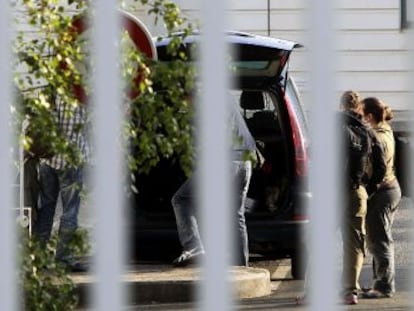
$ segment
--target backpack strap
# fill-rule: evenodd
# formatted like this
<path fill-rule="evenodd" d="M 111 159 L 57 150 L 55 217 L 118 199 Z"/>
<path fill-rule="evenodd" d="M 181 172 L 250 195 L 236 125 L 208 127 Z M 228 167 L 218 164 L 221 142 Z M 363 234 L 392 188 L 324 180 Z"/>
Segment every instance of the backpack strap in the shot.
<path fill-rule="evenodd" d="M 376 191 L 383 180 L 385 176 L 387 166 L 386 161 L 384 147 L 378 139 L 374 130 L 369 127 L 369 132 L 372 139 L 372 151 L 371 158 L 373 170 L 372 175 L 370 179 L 367 184 L 367 189 L 368 193 L 372 193 Z"/>

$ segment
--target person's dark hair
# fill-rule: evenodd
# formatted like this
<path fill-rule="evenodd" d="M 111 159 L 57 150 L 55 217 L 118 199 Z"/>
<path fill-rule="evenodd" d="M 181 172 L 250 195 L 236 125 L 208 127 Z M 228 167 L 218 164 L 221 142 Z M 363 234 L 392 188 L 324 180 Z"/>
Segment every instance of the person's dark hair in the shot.
<path fill-rule="evenodd" d="M 384 115 L 385 121 L 389 121 L 393 119 L 394 115 L 393 112 L 390 107 L 386 105 L 384 109 L 385 117 Z"/>
<path fill-rule="evenodd" d="M 356 92 L 351 90 L 348 90 L 343 93 L 341 97 L 341 107 L 345 110 L 356 110 L 360 107 L 361 99 L 360 95 Z"/>
<path fill-rule="evenodd" d="M 374 119 L 377 123 L 384 121 L 388 121 L 392 120 L 393 117 L 393 113 L 390 107 L 388 106 L 383 102 L 379 99 L 375 97 L 369 97 L 362 100 L 364 114 L 372 114 L 372 115 Z"/>

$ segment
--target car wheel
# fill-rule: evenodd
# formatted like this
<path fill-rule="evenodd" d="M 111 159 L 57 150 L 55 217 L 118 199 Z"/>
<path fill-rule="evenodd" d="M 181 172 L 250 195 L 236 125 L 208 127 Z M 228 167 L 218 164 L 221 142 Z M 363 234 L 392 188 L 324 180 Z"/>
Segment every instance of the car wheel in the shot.
<path fill-rule="evenodd" d="M 291 274 L 293 279 L 298 280 L 303 280 L 305 279 L 306 269 L 306 261 L 304 257 L 299 253 L 295 252 L 291 254 Z"/>

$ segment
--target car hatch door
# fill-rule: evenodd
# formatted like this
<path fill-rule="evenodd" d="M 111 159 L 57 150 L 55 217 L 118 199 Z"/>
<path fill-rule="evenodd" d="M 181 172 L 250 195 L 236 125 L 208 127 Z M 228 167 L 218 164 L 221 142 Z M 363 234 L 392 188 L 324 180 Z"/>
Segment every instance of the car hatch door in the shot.
<path fill-rule="evenodd" d="M 287 79 L 287 66 L 290 55 L 294 48 L 301 47 L 301 45 L 295 42 L 286 40 L 248 34 L 237 32 L 229 33 L 229 40 L 233 53 L 232 63 L 231 66 L 234 77 L 240 81 L 243 85 L 250 84 L 260 85 L 272 83 L 281 83 Z"/>

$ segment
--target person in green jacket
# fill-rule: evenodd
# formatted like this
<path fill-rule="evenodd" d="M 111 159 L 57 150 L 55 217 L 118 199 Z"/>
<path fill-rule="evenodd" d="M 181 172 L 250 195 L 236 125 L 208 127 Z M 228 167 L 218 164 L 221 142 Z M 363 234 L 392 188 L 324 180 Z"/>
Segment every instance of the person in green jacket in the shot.
<path fill-rule="evenodd" d="M 395 143 L 392 129 L 388 122 L 392 119 L 393 115 L 391 109 L 380 100 L 374 97 L 369 97 L 362 100 L 364 119 L 371 124 L 383 146 L 386 158 L 386 172 L 384 177 L 378 188 L 368 201 L 366 220 L 367 242 L 368 249 L 373 256 L 373 283 L 372 288 L 362 294 L 363 298 L 380 298 L 391 297 L 395 291 L 394 244 L 392 234 L 392 224 L 401 199 L 401 191 L 399 183 L 395 175 L 394 165 L 395 149 Z"/>

